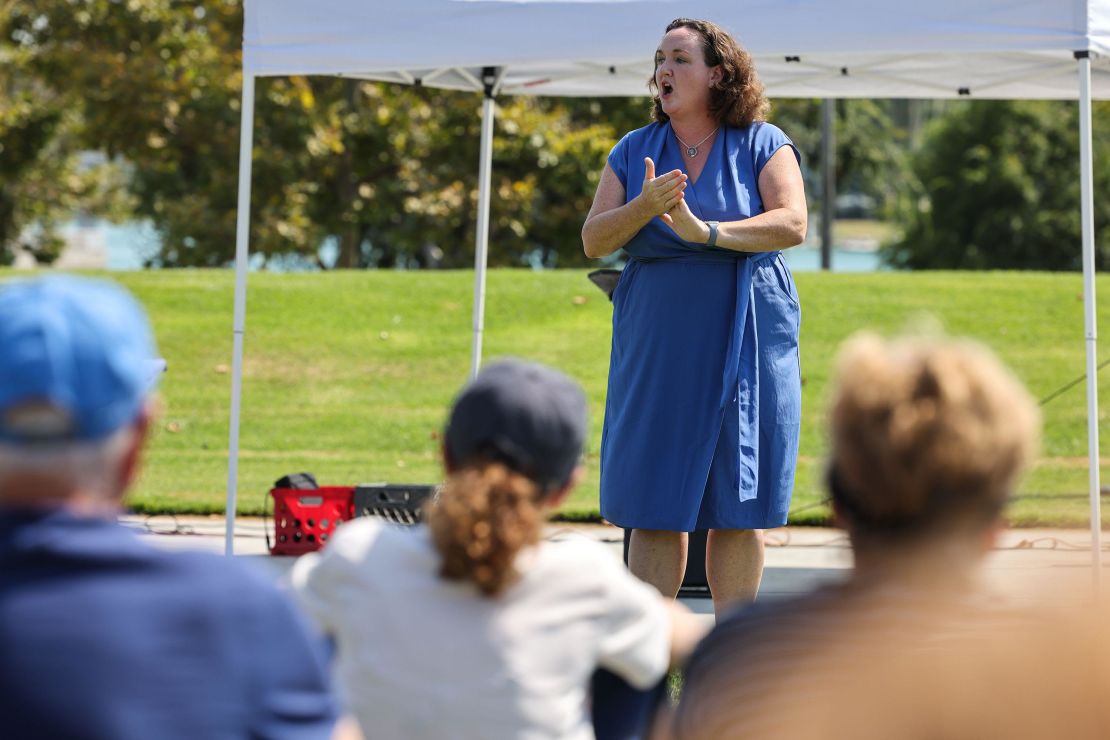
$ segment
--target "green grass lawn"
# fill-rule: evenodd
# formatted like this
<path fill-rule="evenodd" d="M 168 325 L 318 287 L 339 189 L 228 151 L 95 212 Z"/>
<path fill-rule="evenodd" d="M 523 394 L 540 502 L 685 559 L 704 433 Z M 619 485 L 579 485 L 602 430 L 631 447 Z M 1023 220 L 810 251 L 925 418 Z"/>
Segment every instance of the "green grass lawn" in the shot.
<path fill-rule="evenodd" d="M 271 482 L 287 472 L 311 471 L 322 484 L 341 485 L 372 481 L 437 482 L 439 434 L 451 397 L 468 376 L 471 335 L 472 272 L 364 272 L 252 274 L 249 281 L 238 493 L 240 513 L 261 514 Z M 861 327 L 890 334 L 931 315 L 953 333 L 975 336 L 993 347 L 1040 399 L 1084 373 L 1081 279 L 1077 274 L 1013 273 L 907 273 L 829 274 L 806 273 L 796 276 L 802 304 L 803 428 L 792 522 L 819 523 L 828 519 L 821 502 L 822 431 L 828 379 L 838 343 Z M 179 270 L 111 274 L 138 295 L 150 311 L 169 370 L 160 387 L 163 407 L 131 505 L 140 512 L 210 513 L 223 511 L 226 489 L 233 284 L 232 272 Z M 591 403 L 592 425 L 587 457 L 589 476 L 562 510 L 565 517 L 586 518 L 597 516 L 598 464 L 610 339 L 610 305 L 580 271 L 493 270 L 489 275 L 484 356 L 514 354 L 556 365 L 583 382 Z M 1022 486 L 1010 518 L 1019 525 L 1081 525 L 1087 520 L 1085 388 L 1081 383 L 1045 406 L 1043 456 Z M 1104 379 L 1099 385 L 1104 410 L 1110 402 L 1110 388 Z M 1110 326 L 1109 305 L 1100 312 L 1101 325 Z M 1109 295 L 1110 282 L 1100 278 L 1101 295 Z"/>

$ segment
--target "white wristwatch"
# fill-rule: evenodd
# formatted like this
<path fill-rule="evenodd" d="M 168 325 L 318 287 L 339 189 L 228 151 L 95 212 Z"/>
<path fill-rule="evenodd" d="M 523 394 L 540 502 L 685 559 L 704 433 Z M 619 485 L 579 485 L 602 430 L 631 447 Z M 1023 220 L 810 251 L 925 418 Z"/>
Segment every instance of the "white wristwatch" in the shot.
<path fill-rule="evenodd" d="M 708 221 L 705 223 L 709 226 L 710 232 L 707 240 L 704 245 L 712 247 L 716 247 L 719 223 L 718 221 Z"/>

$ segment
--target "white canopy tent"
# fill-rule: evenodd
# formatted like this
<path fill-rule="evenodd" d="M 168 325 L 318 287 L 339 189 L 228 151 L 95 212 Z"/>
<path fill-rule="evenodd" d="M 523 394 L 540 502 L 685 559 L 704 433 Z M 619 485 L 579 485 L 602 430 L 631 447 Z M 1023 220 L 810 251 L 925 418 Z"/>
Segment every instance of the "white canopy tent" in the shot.
<path fill-rule="evenodd" d="M 729 29 L 755 57 L 757 69 L 771 97 L 1076 99 L 1080 100 L 1082 246 L 1084 280 L 1091 526 L 1095 580 L 1101 569 L 1091 135 L 1091 100 L 1110 98 L 1110 0 L 886 0 L 697 0 L 406 0 L 402 3 L 368 3 L 363 0 L 246 0 L 243 52 L 243 87 L 234 316 L 234 337 L 227 501 L 227 553 L 232 553 L 236 492 L 249 226 L 255 77 L 292 75 L 337 75 L 483 93 L 472 363 L 473 374 L 481 359 L 494 105 L 495 95 L 626 96 L 645 94 L 653 53 L 667 23 L 677 16 L 708 18 Z"/>

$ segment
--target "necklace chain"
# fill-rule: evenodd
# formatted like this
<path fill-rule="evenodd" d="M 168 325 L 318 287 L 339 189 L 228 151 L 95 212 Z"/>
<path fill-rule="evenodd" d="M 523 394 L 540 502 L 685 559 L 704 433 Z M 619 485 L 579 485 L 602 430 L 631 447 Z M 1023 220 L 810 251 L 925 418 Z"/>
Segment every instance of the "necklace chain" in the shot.
<path fill-rule="evenodd" d="M 691 157 L 696 157 L 698 152 L 698 148 L 707 140 L 716 133 L 719 127 L 715 128 L 701 140 L 692 146 L 683 141 L 678 135 L 677 132 L 674 132 L 676 138 L 683 147 L 685 147 L 687 155 Z"/>

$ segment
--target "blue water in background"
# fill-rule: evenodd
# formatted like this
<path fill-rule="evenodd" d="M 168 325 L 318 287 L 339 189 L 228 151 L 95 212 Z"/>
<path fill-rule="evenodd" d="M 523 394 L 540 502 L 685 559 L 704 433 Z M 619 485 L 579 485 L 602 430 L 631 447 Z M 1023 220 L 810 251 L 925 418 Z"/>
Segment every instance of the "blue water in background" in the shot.
<path fill-rule="evenodd" d="M 102 231 L 106 254 L 106 270 L 136 270 L 144 268 L 144 259 L 157 255 L 160 243 L 158 233 L 149 222 L 134 222 L 123 224 L 113 224 L 105 222 L 98 222 L 97 227 Z"/>
<path fill-rule="evenodd" d="M 834 247 L 831 256 L 831 272 L 871 272 L 891 269 L 881 264 L 878 252 L 853 249 L 841 249 Z M 792 272 L 815 272 L 821 270 L 821 248 L 805 245 L 783 251 L 784 258 Z"/>
<path fill-rule="evenodd" d="M 149 222 L 135 222 L 117 225 L 98 220 L 93 227 L 100 230 L 106 250 L 106 270 L 133 270 L 144 269 L 144 260 L 156 255 L 159 243 L 157 232 Z M 832 272 L 871 272 L 886 269 L 881 265 L 878 253 L 874 251 L 834 248 L 832 255 Z M 820 248 L 806 244 L 783 252 L 786 261 L 793 272 L 812 272 L 820 270 Z M 260 264 L 256 261 L 251 267 L 256 270 Z"/>

